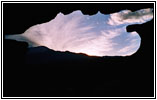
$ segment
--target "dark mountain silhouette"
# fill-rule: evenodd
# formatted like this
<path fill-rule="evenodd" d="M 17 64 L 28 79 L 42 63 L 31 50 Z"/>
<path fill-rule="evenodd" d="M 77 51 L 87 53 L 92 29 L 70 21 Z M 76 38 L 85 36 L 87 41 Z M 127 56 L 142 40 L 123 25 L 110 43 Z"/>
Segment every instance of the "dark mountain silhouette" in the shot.
<path fill-rule="evenodd" d="M 15 90 L 15 88 L 19 91 L 17 95 L 26 96 L 34 96 L 34 95 L 38 96 L 39 94 L 42 96 L 47 96 L 51 95 L 52 92 L 54 94 L 51 96 L 88 96 L 100 96 L 104 93 L 111 96 L 112 89 L 116 87 L 117 84 L 120 84 L 119 79 L 116 78 L 120 75 L 116 71 L 119 65 L 119 61 L 124 62 L 120 60 L 124 57 L 94 57 L 88 56 L 84 54 L 77 54 L 69 52 L 64 52 L 54 51 L 46 47 L 40 46 L 42 47 L 36 47 L 27 49 L 28 45 L 24 42 L 19 42 L 12 40 L 5 40 L 4 43 L 7 43 L 7 46 L 4 46 L 4 51 L 5 49 L 4 56 L 8 57 L 3 59 L 6 65 L 5 64 L 5 69 L 9 75 L 4 76 L 8 80 L 5 80 L 6 84 L 3 84 L 11 91 L 5 92 L 10 96 L 16 96 L 13 91 Z M 20 91 L 26 90 L 25 91 L 31 90 L 29 89 L 33 90 L 26 94 L 24 94 Z M 15 86 L 13 87 L 7 84 L 11 83 Z M 96 90 L 90 90 L 92 86 Z M 104 92 L 96 92 L 97 89 Z M 114 67 L 109 67 L 110 64 L 114 65 Z M 17 84 L 13 84 L 14 79 Z M 44 86 L 41 90 L 40 85 Z M 103 90 L 104 87 L 108 90 L 103 91 L 104 89 Z M 24 87 L 22 87 L 24 84 L 28 84 Z M 74 90 L 76 93 L 72 94 Z M 118 75 L 114 76 L 116 72 L 117 74 Z M 117 96 L 119 95 L 116 92 Z M 40 91 L 40 93 L 38 92 L 36 91 Z M 105 84 L 106 86 L 104 86 L 103 85 Z M 103 88 L 101 88 L 102 85 L 103 87 Z M 65 93 L 68 92 L 69 90 L 69 93 Z M 7 58 L 9 57 L 10 59 Z M 105 83 L 104 82 L 105 79 Z"/>
<path fill-rule="evenodd" d="M 113 57 L 107 56 L 101 57 L 103 58 L 96 56 L 89 56 L 83 53 L 74 53 L 67 51 L 63 52 L 59 51 L 55 51 L 46 47 L 42 46 L 37 47 L 29 48 L 27 53 L 26 55 L 26 59 L 27 63 L 32 64 L 42 64 L 60 62 L 64 63 L 69 62 L 81 62 L 89 60 L 99 60 L 105 58 L 109 59 L 116 58 L 120 58 L 118 57 L 122 58 L 123 57 L 117 56 Z"/>
<path fill-rule="evenodd" d="M 3 45 L 3 95 L 7 97 L 39 97 L 46 96 L 52 97 L 57 96 L 61 97 L 66 96 L 82 96 L 90 97 L 88 96 L 115 97 L 154 97 L 154 31 L 154 18 L 152 21 L 145 23 L 141 25 L 131 25 L 127 27 L 127 31 L 137 31 L 141 37 L 141 47 L 136 53 L 131 56 L 125 57 L 92 57 L 82 54 L 78 54 L 67 52 L 60 52 L 51 50 L 45 47 L 28 48 L 28 44 L 24 42 L 20 42 L 12 40 L 5 40 L 4 38 Z M 106 13 L 118 12 L 123 9 L 137 10 L 145 8 L 153 8 L 153 4 L 131 4 L 133 3 L 125 4 L 105 4 L 101 3 L 97 4 L 56 4 L 28 4 L 14 4 L 16 5 L 8 4 L 4 5 L 4 34 L 17 34 L 22 33 L 29 27 L 35 24 L 40 23 L 46 22 L 55 17 L 58 12 L 62 12 L 67 14 L 76 9 L 81 9 L 85 13 L 89 14 L 93 14 L 99 11 Z"/>
<path fill-rule="evenodd" d="M 43 63 L 47 63 L 45 62 L 50 63 L 52 63 L 54 60 L 54 62 L 58 61 L 62 62 L 66 61 L 65 62 L 67 61 L 78 60 L 80 59 L 81 60 L 87 59 L 90 59 L 91 57 L 86 56 L 88 55 L 82 54 L 77 54 L 66 51 L 66 52 L 55 51 L 51 49 L 46 48 L 48 47 L 41 46 L 39 47 L 30 48 L 28 51 L 27 56 L 28 63 L 37 63 L 35 64 Z"/>

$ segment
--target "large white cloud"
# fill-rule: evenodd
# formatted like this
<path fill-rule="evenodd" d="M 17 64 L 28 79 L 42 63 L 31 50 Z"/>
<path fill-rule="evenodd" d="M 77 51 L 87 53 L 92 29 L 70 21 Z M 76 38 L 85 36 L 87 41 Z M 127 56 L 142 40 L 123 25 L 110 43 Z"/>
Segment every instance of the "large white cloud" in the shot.
<path fill-rule="evenodd" d="M 35 25 L 30 28 L 20 35 L 7 35 L 6 38 L 9 39 L 14 39 L 20 41 L 25 41 L 29 43 L 29 46 L 35 47 L 36 46 L 45 46 L 51 49 L 58 51 L 68 51 L 78 53 L 85 53 L 89 55 L 102 56 L 123 56 L 130 55 L 136 52 L 138 49 L 140 45 L 141 39 L 139 35 L 135 32 L 127 33 L 126 30 L 126 26 L 129 24 L 124 24 L 125 23 L 136 23 L 134 16 L 135 14 L 130 13 L 130 11 L 124 11 L 117 13 L 113 14 L 111 14 L 109 18 L 108 15 L 101 14 L 100 12 L 95 15 L 90 16 L 88 15 L 84 15 L 79 11 L 74 11 L 74 12 L 68 15 L 63 15 L 65 14 L 59 13 L 56 17 L 56 18 L 48 22 L 41 24 Z M 119 13 L 120 13 L 121 16 L 124 15 L 122 18 L 126 20 L 121 22 L 117 21 L 118 17 L 117 17 Z M 138 19 L 143 18 L 141 10 L 140 11 L 140 12 L 137 11 Z M 150 13 L 148 8 L 147 9 L 143 11 Z M 125 25 L 119 26 L 117 26 L 121 23 L 122 23 Z M 130 19 L 134 21 L 132 22 L 130 20 Z M 150 17 L 147 18 L 150 19 Z"/>

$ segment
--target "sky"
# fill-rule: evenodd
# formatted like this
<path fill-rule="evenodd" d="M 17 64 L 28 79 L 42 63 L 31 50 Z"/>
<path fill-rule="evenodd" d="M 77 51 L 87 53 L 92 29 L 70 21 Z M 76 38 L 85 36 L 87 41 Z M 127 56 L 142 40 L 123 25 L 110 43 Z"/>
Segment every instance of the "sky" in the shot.
<path fill-rule="evenodd" d="M 40 24 L 35 25 L 31 27 L 22 34 L 18 35 L 6 35 L 5 38 L 8 39 L 13 39 L 19 41 L 23 41 L 28 42 L 29 46 L 30 47 L 45 46 L 56 51 L 68 51 L 76 53 L 84 53 L 90 56 L 128 56 L 134 54 L 140 47 L 141 42 L 141 38 L 137 32 L 127 32 L 126 29 L 127 26 L 133 24 L 141 24 L 146 22 L 152 20 L 153 16 L 153 13 L 151 8 L 145 8 L 147 9 L 143 9 L 133 12 L 129 10 L 122 10 L 122 11 L 110 14 L 103 14 L 99 12 L 97 14 L 93 15 L 85 15 L 79 10 L 73 11 L 72 13 L 65 15 L 62 13 L 58 13 L 55 18 L 48 22 L 47 22 Z"/>

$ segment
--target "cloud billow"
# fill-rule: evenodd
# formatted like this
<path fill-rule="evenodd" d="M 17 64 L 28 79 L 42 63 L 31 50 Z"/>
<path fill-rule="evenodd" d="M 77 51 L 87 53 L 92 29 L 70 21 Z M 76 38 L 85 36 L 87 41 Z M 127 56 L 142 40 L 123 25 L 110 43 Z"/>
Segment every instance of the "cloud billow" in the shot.
<path fill-rule="evenodd" d="M 146 22 L 152 19 L 153 18 L 153 14 L 152 10 L 154 9 L 146 8 L 148 9 L 143 9 L 133 12 L 132 12 L 129 10 L 124 10 L 120 12 L 111 14 L 110 17 L 108 24 L 113 25 L 128 24 L 141 24 Z"/>
<path fill-rule="evenodd" d="M 108 15 L 104 15 L 99 12 L 96 14 L 91 16 L 87 15 L 83 15 L 81 11 L 75 11 L 70 14 L 66 15 L 59 13 L 56 17 L 56 18 L 48 22 L 42 24 L 38 24 L 31 27 L 22 34 L 20 35 L 8 35 L 4 38 L 9 39 L 14 39 L 20 41 L 24 41 L 28 42 L 30 47 L 43 46 L 45 46 L 51 49 L 58 51 L 68 51 L 78 53 L 85 53 L 89 55 L 100 56 L 122 56 L 131 55 L 137 51 L 140 46 L 141 39 L 137 32 L 129 32 L 131 33 L 126 32 L 126 26 L 130 24 L 138 23 L 141 24 L 146 22 L 152 19 L 153 15 L 151 9 L 143 9 L 138 11 L 134 12 L 127 10 L 112 14 Z"/>

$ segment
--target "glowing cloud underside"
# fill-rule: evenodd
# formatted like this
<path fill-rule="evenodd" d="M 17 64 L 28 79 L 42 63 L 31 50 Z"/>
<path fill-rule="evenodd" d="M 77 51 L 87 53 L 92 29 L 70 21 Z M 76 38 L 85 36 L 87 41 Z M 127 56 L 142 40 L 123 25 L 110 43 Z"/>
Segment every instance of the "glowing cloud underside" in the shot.
<path fill-rule="evenodd" d="M 68 51 L 78 53 L 85 53 L 89 55 L 102 56 L 122 56 L 131 55 L 137 51 L 140 46 L 141 39 L 139 35 L 135 32 L 129 32 L 131 33 L 126 32 L 126 26 L 130 25 L 131 24 L 141 24 L 151 20 L 153 17 L 152 9 L 147 8 L 149 9 L 144 9 L 136 11 L 137 12 L 132 12 L 129 10 L 124 10 L 117 13 L 109 14 L 111 15 L 106 15 L 102 14 L 99 12 L 96 14 L 91 16 L 82 14 L 81 11 L 75 11 L 70 14 L 66 15 L 59 13 L 56 17 L 56 18 L 46 23 L 40 24 L 33 26 L 20 35 L 8 35 L 7 34 L 6 39 L 14 39 L 20 41 L 24 41 L 28 42 L 30 47 L 43 46 L 45 46 L 51 49 L 58 51 Z"/>

